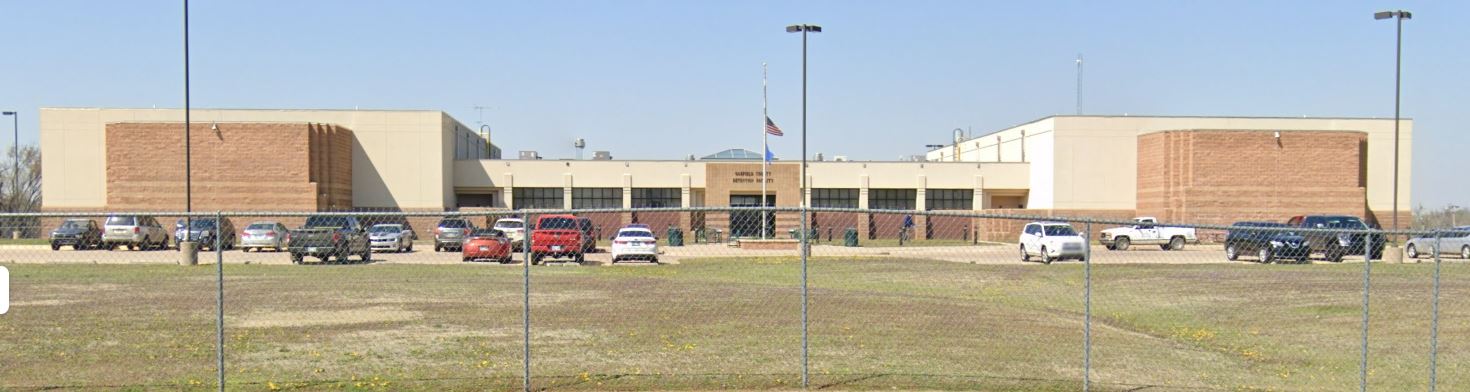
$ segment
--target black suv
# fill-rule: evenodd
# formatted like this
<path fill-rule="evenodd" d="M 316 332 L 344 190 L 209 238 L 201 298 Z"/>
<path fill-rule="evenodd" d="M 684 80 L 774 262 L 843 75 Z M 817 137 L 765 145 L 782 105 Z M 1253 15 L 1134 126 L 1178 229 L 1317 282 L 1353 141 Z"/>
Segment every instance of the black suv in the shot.
<path fill-rule="evenodd" d="M 1321 253 L 1326 260 L 1340 263 L 1345 255 L 1362 255 L 1368 242 L 1371 242 L 1371 259 L 1381 259 L 1385 245 L 1385 238 L 1382 234 L 1320 232 L 1301 232 L 1310 246 L 1310 252 Z M 1370 230 L 1370 227 L 1357 217 L 1342 215 L 1307 215 L 1293 217 L 1287 222 L 1287 226 L 1309 229 Z"/>
<path fill-rule="evenodd" d="M 1228 230 L 1225 240 L 1226 258 L 1232 261 L 1236 260 L 1242 255 L 1254 255 L 1263 263 L 1269 263 L 1276 259 L 1294 259 L 1299 262 L 1306 262 L 1310 254 L 1310 244 L 1305 237 L 1289 231 L 1261 230 L 1256 228 L 1283 228 L 1290 227 L 1285 224 L 1274 222 L 1236 222 L 1231 226 L 1239 229 Z"/>
<path fill-rule="evenodd" d="M 67 219 L 56 229 L 50 233 L 49 242 L 52 250 L 59 250 L 61 246 L 68 245 L 77 250 L 102 247 L 102 231 L 95 221 L 88 219 Z"/>

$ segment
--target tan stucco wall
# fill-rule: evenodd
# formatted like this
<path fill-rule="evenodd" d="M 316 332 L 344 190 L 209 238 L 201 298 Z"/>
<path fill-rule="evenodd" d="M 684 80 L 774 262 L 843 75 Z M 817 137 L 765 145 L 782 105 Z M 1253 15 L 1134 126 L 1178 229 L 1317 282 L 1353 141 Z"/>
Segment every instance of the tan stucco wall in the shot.
<path fill-rule="evenodd" d="M 1191 129 L 1295 131 L 1350 131 L 1367 133 L 1368 143 L 1368 171 L 1367 202 L 1371 210 L 1388 210 L 1392 208 L 1393 119 L 1332 118 L 1086 116 L 1054 116 L 976 137 L 959 143 L 961 161 L 990 162 L 996 160 L 996 135 L 1001 137 L 1001 160 L 1020 159 L 1021 134 L 1025 134 L 1025 160 L 1030 163 L 1030 190 L 1028 208 L 1085 209 L 1136 209 L 1137 172 L 1137 139 L 1139 135 L 1162 131 Z M 1413 120 L 1403 120 L 1400 131 L 1400 172 L 1399 201 L 1401 210 L 1409 209 Z M 953 160 L 953 145 L 927 153 L 926 158 Z"/>
<path fill-rule="evenodd" d="M 267 123 L 274 122 L 335 124 L 350 129 L 355 136 L 353 148 L 353 202 L 355 207 L 418 209 L 439 209 L 453 202 L 453 187 L 448 171 L 452 169 L 453 145 L 451 141 L 456 122 L 440 111 L 195 109 L 191 112 L 192 122 L 236 122 Z M 68 208 L 97 208 L 105 205 L 104 128 L 107 123 L 140 122 L 183 122 L 183 110 L 173 109 L 42 108 L 40 136 L 44 168 L 48 172 L 42 184 L 43 205 L 49 209 Z"/>

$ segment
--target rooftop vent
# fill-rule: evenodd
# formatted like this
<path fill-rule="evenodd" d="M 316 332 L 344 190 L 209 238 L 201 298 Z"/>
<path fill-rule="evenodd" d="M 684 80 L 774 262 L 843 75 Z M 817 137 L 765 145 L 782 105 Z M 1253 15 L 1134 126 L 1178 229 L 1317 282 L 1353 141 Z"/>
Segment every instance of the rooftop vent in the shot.
<path fill-rule="evenodd" d="M 524 160 L 539 160 L 543 158 L 535 151 L 519 151 L 519 159 Z"/>

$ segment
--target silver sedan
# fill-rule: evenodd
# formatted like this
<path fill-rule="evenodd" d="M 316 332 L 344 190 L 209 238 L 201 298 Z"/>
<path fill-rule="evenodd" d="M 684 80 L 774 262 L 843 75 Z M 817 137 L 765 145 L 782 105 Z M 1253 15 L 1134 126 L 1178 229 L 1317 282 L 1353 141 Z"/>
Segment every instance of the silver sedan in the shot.
<path fill-rule="evenodd" d="M 238 247 L 247 252 L 253 249 L 259 251 L 266 249 L 272 249 L 279 252 L 285 249 L 289 240 L 289 229 L 279 222 L 273 221 L 253 222 L 243 230 Z"/>

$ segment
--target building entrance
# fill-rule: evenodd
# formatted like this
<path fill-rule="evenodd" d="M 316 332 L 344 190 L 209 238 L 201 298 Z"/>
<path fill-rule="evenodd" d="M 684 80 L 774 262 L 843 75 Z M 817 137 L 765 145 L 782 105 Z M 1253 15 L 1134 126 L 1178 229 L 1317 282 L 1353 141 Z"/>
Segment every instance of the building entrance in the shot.
<path fill-rule="evenodd" d="M 743 211 L 737 210 L 730 213 L 730 229 L 731 237 L 761 237 L 761 223 L 762 215 L 765 215 L 766 229 L 765 238 L 771 238 L 775 230 L 776 217 L 774 212 L 752 211 Z M 760 195 L 731 195 L 729 205 L 733 207 L 762 207 Z M 766 195 L 765 207 L 775 206 L 776 195 Z"/>

